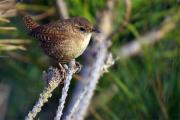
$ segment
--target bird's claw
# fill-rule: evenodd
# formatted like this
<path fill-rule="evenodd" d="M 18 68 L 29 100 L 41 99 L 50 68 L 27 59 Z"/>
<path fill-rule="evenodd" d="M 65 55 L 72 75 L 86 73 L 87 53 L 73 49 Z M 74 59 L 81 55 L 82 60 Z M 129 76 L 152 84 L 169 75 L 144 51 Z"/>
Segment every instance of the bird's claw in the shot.
<path fill-rule="evenodd" d="M 75 62 L 75 65 L 77 69 L 76 73 L 79 73 L 81 71 L 82 67 L 82 66 L 79 62 Z"/>
<path fill-rule="evenodd" d="M 63 84 L 66 77 L 66 66 L 63 65 L 62 67 L 61 63 L 59 63 L 59 70 L 61 75 L 63 79 L 60 83 Z"/>

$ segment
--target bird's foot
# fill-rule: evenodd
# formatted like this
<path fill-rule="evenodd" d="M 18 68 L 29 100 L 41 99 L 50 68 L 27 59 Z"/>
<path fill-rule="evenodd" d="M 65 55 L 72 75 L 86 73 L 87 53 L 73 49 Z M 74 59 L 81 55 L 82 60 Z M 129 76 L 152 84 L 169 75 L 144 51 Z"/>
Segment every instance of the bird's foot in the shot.
<path fill-rule="evenodd" d="M 61 82 L 59 83 L 62 84 L 63 84 L 66 77 L 66 69 L 68 69 L 66 64 L 66 66 L 61 64 L 60 62 L 59 64 L 59 70 L 62 78 L 63 78 Z"/>
<path fill-rule="evenodd" d="M 74 73 L 79 73 L 81 71 L 82 65 L 78 62 L 75 61 L 75 59 L 73 59 L 68 63 L 69 69 L 70 69 L 74 71 Z"/>

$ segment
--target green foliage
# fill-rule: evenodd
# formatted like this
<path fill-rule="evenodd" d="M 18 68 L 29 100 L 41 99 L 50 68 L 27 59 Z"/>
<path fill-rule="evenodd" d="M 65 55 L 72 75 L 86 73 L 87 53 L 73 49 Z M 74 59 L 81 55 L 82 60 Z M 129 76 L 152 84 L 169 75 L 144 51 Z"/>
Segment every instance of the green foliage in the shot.
<path fill-rule="evenodd" d="M 123 61 L 119 61 L 111 68 L 109 73 L 105 74 L 101 79 L 98 86 L 96 94 L 92 102 L 92 108 L 91 108 L 87 118 L 89 120 L 137 120 L 141 119 L 156 120 L 158 119 L 163 120 L 167 119 L 172 120 L 176 120 L 180 119 L 180 83 L 179 78 L 180 54 L 180 46 L 179 25 L 177 25 L 175 29 L 169 33 L 158 43 L 149 47 L 145 46 L 141 53 L 137 56 L 129 58 Z M 36 40 L 28 37 L 26 32 L 22 23 L 21 17 L 13 17 L 11 23 L 0 23 L 0 26 L 13 26 L 19 29 L 15 31 L 6 31 L 0 30 L 0 39 L 5 38 L 26 38 L 31 39 L 31 43 L 26 46 L 28 51 L 16 51 L 12 52 L 10 51 L 4 52 L 0 50 L 0 55 L 15 55 L 16 57 L 12 58 L 0 57 L 0 83 L 8 84 L 11 88 L 10 96 L 8 102 L 8 107 L 6 117 L 7 120 L 17 120 L 24 119 L 24 117 L 31 108 L 37 98 L 43 87 L 43 83 L 41 80 L 42 71 L 48 67 L 49 61 L 44 55 L 38 46 Z M 120 33 L 113 38 L 113 45 L 111 48 L 112 53 L 115 51 L 121 46 L 128 42 L 137 38 L 152 29 L 159 27 L 163 20 L 180 10 L 178 6 L 178 0 L 156 0 L 152 1 L 144 0 L 132 0 L 132 14 L 130 19 L 130 23 L 125 30 Z M 95 23 L 96 11 L 102 9 L 105 1 L 106 0 L 67 0 L 70 16 L 83 16 Z M 40 8 L 46 8 L 54 6 L 54 1 L 41 0 L 26 4 L 30 7 L 34 5 L 44 7 L 39 7 L 43 12 L 45 10 Z M 119 20 L 121 20 L 124 13 L 124 8 L 122 0 L 116 5 L 116 17 L 114 26 L 117 26 Z M 41 117 L 46 116 L 47 112 L 51 112 L 48 108 L 39 114 Z M 44 20 L 38 22 L 46 22 L 46 19 L 49 20 L 54 19 L 54 16 L 50 16 Z M 116 88 L 116 89 L 113 93 L 104 91 L 112 90 L 111 87 Z M 54 117 L 54 114 L 50 114 L 48 118 Z M 57 104 L 53 106 L 53 110 L 57 108 Z M 33 12 L 37 11 L 38 7 L 36 8 Z M 54 99 L 58 100 L 58 96 Z"/>

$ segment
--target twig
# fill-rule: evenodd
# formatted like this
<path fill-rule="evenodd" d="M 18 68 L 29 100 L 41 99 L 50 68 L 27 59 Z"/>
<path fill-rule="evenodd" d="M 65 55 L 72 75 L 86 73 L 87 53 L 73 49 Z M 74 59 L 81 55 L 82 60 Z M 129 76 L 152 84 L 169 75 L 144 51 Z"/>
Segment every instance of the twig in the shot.
<path fill-rule="evenodd" d="M 32 16 L 35 21 L 41 20 L 44 19 L 49 16 L 53 14 L 54 10 L 55 9 L 51 8 L 46 11 L 38 15 L 36 15 Z"/>
<path fill-rule="evenodd" d="M 60 99 L 59 100 L 59 104 L 57 112 L 55 117 L 54 120 L 60 120 L 62 115 L 62 113 L 64 106 L 67 95 L 68 89 L 69 91 L 69 86 L 72 78 L 72 74 L 74 74 L 70 71 L 66 72 L 68 73 L 68 77 L 67 78 L 64 82 L 64 86 L 62 91 L 62 95 Z"/>
<path fill-rule="evenodd" d="M 8 51 L 13 50 L 26 50 L 26 48 L 24 46 L 20 45 L 16 45 L 4 44 L 0 44 L 0 49 L 1 51 L 4 50 Z"/>
<path fill-rule="evenodd" d="M 56 0 L 57 9 L 61 18 L 65 19 L 69 18 L 67 7 L 65 2 L 63 1 L 65 0 Z"/>
<path fill-rule="evenodd" d="M 0 30 L 17 30 L 16 27 L 0 27 Z"/>
<path fill-rule="evenodd" d="M 32 42 L 27 39 L 0 39 L 0 44 L 30 44 L 28 43 Z"/>
<path fill-rule="evenodd" d="M 34 106 L 32 110 L 32 111 L 29 112 L 25 119 L 26 120 L 33 120 L 33 118 L 35 118 L 38 112 L 40 112 L 43 105 L 47 102 L 48 102 L 48 98 L 51 97 L 52 93 L 51 95 L 52 92 L 59 84 L 64 78 L 61 76 L 65 73 L 60 73 L 63 72 L 63 68 L 61 71 L 59 69 L 50 67 L 47 72 L 47 74 L 45 71 L 43 76 L 45 83 L 46 81 L 47 85 L 44 89 L 42 93 L 41 93 L 39 98 L 35 105 Z"/>
<path fill-rule="evenodd" d="M 169 19 L 164 22 L 160 28 L 161 29 L 156 30 L 152 30 L 152 31 L 139 38 L 136 40 L 134 40 L 126 45 L 125 45 L 118 50 L 117 51 L 116 56 L 117 56 L 116 60 L 128 58 L 128 57 L 138 54 L 140 52 L 141 52 L 142 47 L 146 45 L 150 45 L 153 44 L 158 41 L 162 38 L 169 32 L 174 28 L 175 28 L 175 23 L 172 21 L 173 20 L 169 18 Z"/>
<path fill-rule="evenodd" d="M 156 79 L 152 81 L 152 87 L 154 92 L 156 96 L 156 98 L 159 104 L 162 114 L 162 118 L 166 120 L 168 120 L 169 119 L 167 107 L 165 103 L 165 96 L 163 95 L 163 91 L 164 89 L 162 84 L 163 84 L 160 78 L 160 76 L 158 72 L 156 76 L 158 77 Z"/>
<path fill-rule="evenodd" d="M 64 86 L 62 90 L 62 95 L 60 99 L 59 100 L 59 104 L 57 112 L 55 117 L 54 120 L 60 120 L 62 116 L 63 113 L 62 113 L 64 106 L 67 95 L 68 89 L 69 91 L 69 87 L 72 77 L 72 75 L 78 71 L 78 69 L 75 65 L 75 61 L 73 59 L 70 63 L 69 68 L 64 67 L 66 68 L 66 74 L 65 78 L 66 78 L 64 82 Z"/>
<path fill-rule="evenodd" d="M 5 18 L 0 17 L 0 21 L 10 23 L 10 20 L 9 20 Z"/>

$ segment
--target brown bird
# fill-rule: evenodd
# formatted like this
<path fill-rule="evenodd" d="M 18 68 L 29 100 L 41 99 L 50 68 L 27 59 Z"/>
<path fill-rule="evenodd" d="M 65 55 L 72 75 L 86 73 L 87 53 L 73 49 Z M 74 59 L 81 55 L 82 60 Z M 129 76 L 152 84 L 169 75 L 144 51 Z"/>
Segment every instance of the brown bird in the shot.
<path fill-rule="evenodd" d="M 30 16 L 25 16 L 24 19 L 25 24 L 28 30 L 29 30 L 29 34 L 34 37 L 40 41 L 40 44 L 44 52 L 49 56 L 61 63 L 65 63 L 71 60 L 72 59 L 79 57 L 84 51 L 87 47 L 93 32 L 98 32 L 98 31 L 87 19 L 79 17 L 76 17 L 68 19 L 59 20 L 55 22 L 43 25 L 40 25 L 33 20 Z"/>

